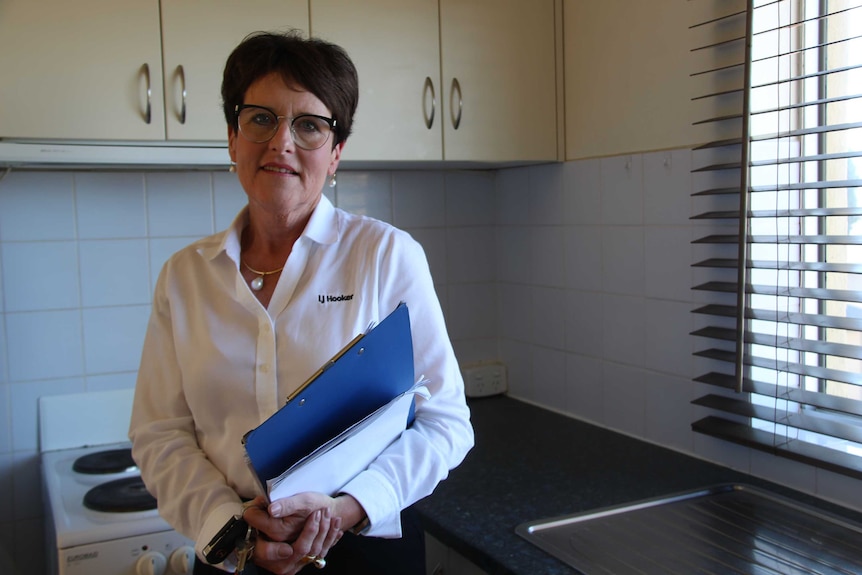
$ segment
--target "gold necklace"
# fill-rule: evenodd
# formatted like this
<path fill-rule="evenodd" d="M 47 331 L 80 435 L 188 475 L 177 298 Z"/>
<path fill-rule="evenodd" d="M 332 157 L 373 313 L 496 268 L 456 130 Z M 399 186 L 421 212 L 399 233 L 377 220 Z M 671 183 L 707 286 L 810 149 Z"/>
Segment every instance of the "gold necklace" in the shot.
<path fill-rule="evenodd" d="M 284 266 L 275 270 L 265 272 L 256 270 L 252 268 L 243 260 L 242 263 L 246 268 L 253 273 L 258 275 L 259 277 L 254 278 L 250 283 L 250 287 L 255 291 L 259 291 L 262 289 L 264 282 L 264 276 L 277 273 L 284 269 Z"/>

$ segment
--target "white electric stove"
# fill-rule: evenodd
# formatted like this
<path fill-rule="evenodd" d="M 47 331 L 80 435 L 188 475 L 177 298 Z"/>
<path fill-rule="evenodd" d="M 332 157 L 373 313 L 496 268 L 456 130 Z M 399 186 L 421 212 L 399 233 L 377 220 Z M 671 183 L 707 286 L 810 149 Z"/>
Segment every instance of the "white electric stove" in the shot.
<path fill-rule="evenodd" d="M 55 575 L 183 575 L 192 573 L 194 561 L 193 543 L 172 529 L 158 514 L 155 500 L 146 490 L 131 456 L 130 444 L 126 438 L 131 410 L 132 390 L 41 397 L 39 403 L 42 474 L 46 508 L 46 532 L 50 574 Z"/>

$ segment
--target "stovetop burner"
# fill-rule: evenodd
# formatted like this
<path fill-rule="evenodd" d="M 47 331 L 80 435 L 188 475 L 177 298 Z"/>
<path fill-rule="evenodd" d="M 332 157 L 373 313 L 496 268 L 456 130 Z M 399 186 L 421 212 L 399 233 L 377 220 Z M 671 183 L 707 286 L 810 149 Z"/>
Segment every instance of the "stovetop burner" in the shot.
<path fill-rule="evenodd" d="M 131 448 L 122 448 L 95 452 L 82 456 L 75 460 L 73 464 L 73 471 L 84 474 L 108 474 L 124 472 L 136 466 L 131 454 Z"/>
<path fill-rule="evenodd" d="M 151 510 L 157 508 L 157 501 L 147 490 L 140 476 L 131 476 L 107 482 L 92 488 L 85 495 L 83 501 L 85 507 L 91 510 L 106 512 L 130 512 Z"/>

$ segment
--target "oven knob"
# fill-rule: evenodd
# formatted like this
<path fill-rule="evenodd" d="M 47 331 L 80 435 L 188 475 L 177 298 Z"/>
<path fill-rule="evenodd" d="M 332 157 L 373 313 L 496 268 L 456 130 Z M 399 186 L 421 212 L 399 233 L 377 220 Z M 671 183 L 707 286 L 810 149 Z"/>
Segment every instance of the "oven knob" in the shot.
<path fill-rule="evenodd" d="M 163 554 L 153 551 L 148 551 L 137 560 L 136 565 L 136 575 L 163 575 L 166 573 L 167 565 L 167 559 Z"/>
<path fill-rule="evenodd" d="M 171 572 L 180 575 L 192 574 L 193 570 L 195 558 L 195 550 L 190 546 L 182 546 L 174 551 L 171 555 L 169 560 Z"/>

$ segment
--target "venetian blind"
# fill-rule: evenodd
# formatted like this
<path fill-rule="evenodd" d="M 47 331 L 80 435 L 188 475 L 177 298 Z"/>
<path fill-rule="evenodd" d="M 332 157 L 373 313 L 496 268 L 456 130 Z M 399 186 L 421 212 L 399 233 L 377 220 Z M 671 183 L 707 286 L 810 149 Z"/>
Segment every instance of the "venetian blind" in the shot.
<path fill-rule="evenodd" d="M 695 380 L 715 387 L 694 402 L 710 413 L 692 424 L 693 430 L 862 479 L 862 122 L 862 0 L 751 0 L 733 10 L 729 1 L 726 14 L 694 27 L 716 30 L 723 25 L 740 31 L 736 36 L 700 48 L 730 51 L 740 61 L 703 72 L 707 74 L 730 74 L 740 85 L 701 96 L 715 101 L 738 93 L 739 111 L 705 120 L 730 126 L 738 135 L 700 147 L 694 154 L 719 148 L 730 160 L 704 164 L 697 170 L 711 174 L 707 181 L 727 183 L 696 192 L 696 196 L 719 196 L 737 206 L 708 209 L 697 216 L 711 232 L 697 241 L 709 256 L 695 264 L 707 280 L 694 286 L 709 302 L 695 311 L 705 324 L 694 333 L 707 347 L 696 352 L 709 369 Z"/>

